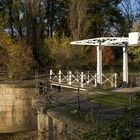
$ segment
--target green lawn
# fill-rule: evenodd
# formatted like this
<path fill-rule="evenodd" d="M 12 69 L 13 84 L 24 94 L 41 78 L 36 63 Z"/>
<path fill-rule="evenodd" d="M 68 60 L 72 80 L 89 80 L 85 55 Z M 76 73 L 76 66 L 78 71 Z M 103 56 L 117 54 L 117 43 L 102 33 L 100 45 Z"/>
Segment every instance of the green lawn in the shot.
<path fill-rule="evenodd" d="M 93 103 L 99 103 L 103 105 L 106 105 L 114 107 L 120 107 L 127 106 L 131 104 L 132 105 L 140 105 L 140 98 L 137 98 L 134 94 L 133 96 L 129 96 L 125 94 L 115 93 L 108 93 L 104 94 L 96 93 L 96 92 L 91 95 L 87 95 L 86 97 L 83 98 L 85 98 L 89 101 Z"/>

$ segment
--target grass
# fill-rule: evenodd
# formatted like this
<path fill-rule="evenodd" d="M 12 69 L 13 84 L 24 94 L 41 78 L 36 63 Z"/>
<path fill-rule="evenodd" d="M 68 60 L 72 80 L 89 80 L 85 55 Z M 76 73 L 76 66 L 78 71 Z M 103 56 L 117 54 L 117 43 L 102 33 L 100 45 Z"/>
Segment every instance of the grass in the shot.
<path fill-rule="evenodd" d="M 99 103 L 103 105 L 107 105 L 113 107 L 120 107 L 127 106 L 131 104 L 132 105 L 140 105 L 140 99 L 139 99 L 134 96 L 128 96 L 124 94 L 114 93 L 99 94 L 101 93 L 97 94 L 87 95 L 85 98 L 89 101 L 93 103 Z"/>

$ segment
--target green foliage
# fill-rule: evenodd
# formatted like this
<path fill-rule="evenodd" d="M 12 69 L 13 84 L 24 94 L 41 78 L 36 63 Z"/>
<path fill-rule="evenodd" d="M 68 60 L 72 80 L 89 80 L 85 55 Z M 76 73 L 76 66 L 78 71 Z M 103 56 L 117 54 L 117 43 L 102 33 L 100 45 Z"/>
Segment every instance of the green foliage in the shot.
<path fill-rule="evenodd" d="M 111 83 L 108 81 L 107 81 L 102 85 L 102 89 L 106 91 L 109 91 L 111 87 Z"/>
<path fill-rule="evenodd" d="M 137 32 L 140 31 L 140 21 L 139 20 L 135 22 L 134 23 L 132 29 L 133 32 Z"/>
<path fill-rule="evenodd" d="M 131 59 L 132 58 L 134 63 L 139 65 L 140 61 L 140 45 L 136 46 L 134 46 L 129 48 L 128 50 L 130 55 L 131 55 Z M 136 21 L 133 26 L 132 29 L 133 32 L 139 32 L 140 30 L 140 22 L 138 21 Z"/>
<path fill-rule="evenodd" d="M 129 110 L 127 107 L 121 117 L 114 120 L 113 121 L 111 124 L 111 132 L 112 136 L 117 138 L 120 139 L 132 139 L 133 135 L 133 132 L 134 128 L 132 128 L 132 122 L 133 124 L 132 120 L 132 117 L 134 117 L 134 114 L 132 114 L 132 110 Z"/>
<path fill-rule="evenodd" d="M 134 47 L 130 47 L 129 50 L 129 55 L 130 53 L 133 59 L 133 61 L 135 64 L 139 64 L 140 62 L 140 46 L 132 46 Z"/>
<path fill-rule="evenodd" d="M 0 46 L 4 49 L 7 54 L 5 60 L 6 60 L 5 65 L 6 65 L 8 74 L 10 79 L 14 80 L 17 79 L 24 79 L 27 74 L 31 71 L 31 69 L 34 65 L 35 64 L 33 59 L 31 46 L 26 45 L 24 42 L 25 41 L 16 40 L 14 43 L 14 40 L 10 39 L 10 37 L 6 34 L 4 32 L 0 32 L 0 37 L 1 35 L 0 42 Z"/>
<path fill-rule="evenodd" d="M 138 94 L 134 95 L 134 97 L 133 98 L 129 96 L 121 94 L 115 94 L 103 95 L 98 93 L 97 95 L 89 95 L 88 96 L 92 101 L 92 99 L 96 100 L 100 99 L 100 104 L 101 102 L 103 106 L 102 110 L 101 108 L 100 110 L 100 106 L 94 110 L 87 111 L 83 113 L 80 117 L 80 118 L 76 117 L 77 115 L 77 104 L 70 104 L 67 106 L 65 111 L 70 114 L 71 118 L 72 116 L 75 123 L 75 120 L 79 125 L 78 124 L 78 128 L 73 126 L 71 129 L 68 123 L 66 129 L 65 127 L 64 135 L 67 136 L 73 140 L 73 139 L 80 140 L 108 140 L 134 140 L 138 137 L 137 130 L 139 130 L 139 126 L 140 120 L 139 122 L 140 110 L 139 106 L 140 102 L 139 101 L 139 97 L 137 98 Z M 111 105 L 110 103 L 111 108 L 116 104 L 120 104 L 122 105 L 118 107 L 120 108 L 116 113 L 116 107 L 113 109 L 109 110 L 105 109 L 105 111 L 103 108 L 104 104 L 106 106 L 107 104 L 103 101 L 112 101 Z M 86 125 L 85 127 L 81 127 L 81 123 L 85 123 Z M 137 104 L 134 102 L 139 102 L 139 104 Z M 69 123 L 73 124 L 73 121 Z M 131 98 L 131 102 L 130 104 L 130 100 Z M 98 103 L 99 103 L 99 102 L 95 102 Z"/>
<path fill-rule="evenodd" d="M 74 133 L 70 133 L 71 131 L 67 129 L 65 129 L 65 133 L 63 135 L 67 136 L 65 135 L 73 136 L 73 139 L 86 140 L 84 139 L 91 140 L 103 140 L 101 139 L 108 140 L 124 140 L 122 139 L 128 140 L 132 139 L 132 140 L 137 137 L 135 133 L 135 129 L 134 122 L 136 115 L 137 110 L 133 110 L 129 109 L 126 107 L 121 115 L 119 115 L 114 118 L 108 116 L 108 120 L 107 118 L 104 118 L 104 114 L 100 114 L 100 118 L 97 114 L 97 112 L 87 112 L 85 116 L 81 121 L 84 121 L 88 124 L 92 125 L 92 128 L 89 130 L 79 128 L 75 130 L 73 127 L 73 129 Z"/>
<path fill-rule="evenodd" d="M 79 114 L 77 113 L 79 113 L 77 108 L 78 107 L 74 105 L 76 104 L 67 104 L 65 108 L 65 111 L 72 116 L 74 116 L 75 119 L 79 118 Z"/>
<path fill-rule="evenodd" d="M 70 49 L 69 42 L 69 38 L 62 36 L 62 38 L 60 38 L 53 36 L 55 37 L 50 38 L 46 38 L 45 41 L 45 45 L 40 50 L 40 60 L 42 60 L 42 63 L 44 67 L 45 65 L 49 67 L 50 66 L 52 66 L 57 69 L 61 69 L 66 68 L 68 67 L 68 63 L 70 55 Z"/>
<path fill-rule="evenodd" d="M 8 69 L 10 76 L 13 76 L 10 78 L 15 79 L 22 79 L 27 78 L 25 77 L 29 74 L 27 73 L 30 73 L 31 69 L 34 65 L 35 64 L 33 60 L 32 51 L 31 46 L 29 46 L 25 44 L 21 45 L 23 44 L 14 44 L 9 55 L 9 60 Z"/>
<path fill-rule="evenodd" d="M 38 64 L 42 67 L 47 68 L 45 67 L 66 68 L 70 67 L 79 68 L 93 68 L 96 64 L 96 50 L 87 47 L 83 49 L 79 48 L 81 47 L 68 50 L 69 45 L 68 42 L 70 41 L 69 36 L 73 40 L 77 40 L 86 38 L 90 38 L 102 36 L 123 36 L 128 34 L 127 23 L 127 18 L 131 17 L 127 15 L 123 15 L 119 4 L 125 0 L 101 0 L 103 1 L 97 0 L 54 0 L 25 0 L 0 0 L 0 25 L 9 32 L 12 37 L 21 37 L 25 36 L 26 45 L 32 46 L 32 51 L 34 58 Z M 103 60 L 105 65 L 115 65 L 114 61 L 121 56 L 122 53 L 119 53 L 119 48 L 115 49 L 111 48 L 103 52 Z M 131 50 L 130 48 L 130 55 L 134 58 L 134 62 L 139 63 L 140 59 L 140 52 L 138 47 Z M 134 24 L 133 30 L 139 30 L 139 24 Z M 124 5 L 131 9 L 131 6 L 129 7 L 129 0 L 128 5 Z M 126 10 L 122 12 L 127 12 Z M 59 64 L 62 62 L 64 64 Z M 129 21 L 131 22 L 131 18 Z"/>

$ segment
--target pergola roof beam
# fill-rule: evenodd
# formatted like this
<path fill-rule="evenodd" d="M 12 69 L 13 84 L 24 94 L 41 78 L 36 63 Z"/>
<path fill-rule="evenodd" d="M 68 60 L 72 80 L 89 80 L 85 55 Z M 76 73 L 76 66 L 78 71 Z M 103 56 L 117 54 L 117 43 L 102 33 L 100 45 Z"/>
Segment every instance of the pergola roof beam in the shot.
<path fill-rule="evenodd" d="M 128 37 L 103 37 L 99 38 L 96 38 L 83 40 L 75 41 L 71 42 L 72 45 L 90 45 L 95 46 L 99 45 L 99 41 L 100 42 L 102 46 L 124 46 L 127 42 L 128 44 Z"/>

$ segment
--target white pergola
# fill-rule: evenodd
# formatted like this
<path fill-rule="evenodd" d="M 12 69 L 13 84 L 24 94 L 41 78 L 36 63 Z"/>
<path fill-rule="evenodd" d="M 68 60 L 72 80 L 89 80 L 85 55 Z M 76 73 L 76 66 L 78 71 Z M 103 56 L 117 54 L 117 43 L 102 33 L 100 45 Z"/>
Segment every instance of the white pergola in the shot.
<path fill-rule="evenodd" d="M 118 46 L 123 48 L 123 81 L 127 86 L 128 82 L 128 46 L 131 46 L 136 45 L 140 43 L 140 33 L 138 32 L 131 32 L 133 33 L 129 33 L 129 37 L 104 37 L 89 39 L 82 40 L 78 41 L 74 41 L 69 44 L 74 45 L 80 45 L 97 46 L 97 83 L 100 85 L 102 85 L 102 51 L 104 46 L 112 46 L 116 47 Z"/>

